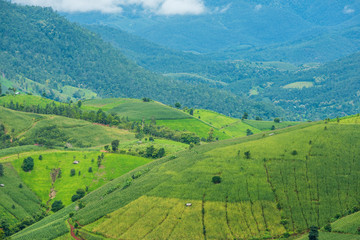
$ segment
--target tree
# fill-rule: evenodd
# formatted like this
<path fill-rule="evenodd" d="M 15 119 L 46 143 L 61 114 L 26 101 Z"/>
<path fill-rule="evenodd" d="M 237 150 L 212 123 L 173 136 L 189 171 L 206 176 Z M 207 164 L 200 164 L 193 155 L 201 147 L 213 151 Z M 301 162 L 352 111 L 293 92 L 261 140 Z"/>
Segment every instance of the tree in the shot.
<path fill-rule="evenodd" d="M 318 240 L 319 235 L 318 228 L 315 226 L 311 226 L 310 229 L 309 236 L 308 234 L 309 240 Z"/>
<path fill-rule="evenodd" d="M 70 176 L 75 176 L 76 172 L 75 169 L 71 169 L 70 174 Z"/>
<path fill-rule="evenodd" d="M 0 83 L 0 95 L 2 95 L 2 88 Z M 1 238 L 0 237 L 0 239 L 1 239 Z"/>
<path fill-rule="evenodd" d="M 29 171 L 33 170 L 34 165 L 34 161 L 32 157 L 29 157 L 25 158 L 21 167 L 22 167 L 22 168 L 25 172 L 29 172 Z"/>
<path fill-rule="evenodd" d="M 193 114 L 194 111 L 192 107 L 190 110 L 190 115 L 194 115 Z"/>
<path fill-rule="evenodd" d="M 118 150 L 119 144 L 119 140 L 113 140 L 111 143 L 112 147 L 112 151 L 115 152 Z"/>
<path fill-rule="evenodd" d="M 43 159 L 42 155 L 39 155 L 39 158 L 37 159 L 42 160 Z"/>
<path fill-rule="evenodd" d="M 104 147 L 105 151 L 109 151 L 109 145 L 105 145 Z"/>
<path fill-rule="evenodd" d="M 213 133 L 214 133 L 214 129 L 212 128 L 211 128 L 208 134 L 209 134 L 208 137 L 207 141 L 210 142 L 214 140 Z"/>
<path fill-rule="evenodd" d="M 332 230 L 331 224 L 329 222 L 326 226 L 325 224 L 324 230 L 328 232 L 331 232 Z"/>
<path fill-rule="evenodd" d="M 215 176 L 212 178 L 212 182 L 215 184 L 217 184 L 221 183 L 221 177 L 219 176 Z"/>
<path fill-rule="evenodd" d="M 51 210 L 54 212 L 56 212 L 63 208 L 64 206 L 61 200 L 58 200 L 54 201 L 54 202 L 51 207 Z"/>
<path fill-rule="evenodd" d="M 145 158 L 146 157 L 152 157 L 155 150 L 154 146 L 152 145 L 146 148 Z"/>
<path fill-rule="evenodd" d="M 251 155 L 250 151 L 248 151 L 244 152 L 244 154 L 246 159 L 250 159 Z"/>
<path fill-rule="evenodd" d="M 280 123 L 280 119 L 279 118 L 275 118 L 274 121 L 276 123 Z"/>
<path fill-rule="evenodd" d="M 80 99 L 77 103 L 78 108 L 81 108 L 82 104 L 82 101 Z"/>
<path fill-rule="evenodd" d="M 248 113 L 246 112 L 245 111 L 242 117 L 242 120 L 247 119 L 248 119 Z"/>
<path fill-rule="evenodd" d="M 86 193 L 84 189 L 79 189 L 76 191 L 76 195 L 77 193 L 80 197 L 80 198 L 84 197 Z"/>
<path fill-rule="evenodd" d="M 246 132 L 247 136 L 253 135 L 253 132 L 249 129 L 247 129 Z"/>
<path fill-rule="evenodd" d="M 89 173 L 93 172 L 92 167 L 89 167 L 88 171 Z"/>
<path fill-rule="evenodd" d="M 4 171 L 3 164 L 0 163 L 0 177 L 4 176 Z"/>
<path fill-rule="evenodd" d="M 274 125 L 272 125 L 271 130 L 275 130 L 276 129 Z"/>
<path fill-rule="evenodd" d="M 23 186 L 21 182 L 18 187 L 21 188 L 23 188 Z"/>
<path fill-rule="evenodd" d="M 165 154 L 165 149 L 164 148 L 160 148 L 157 153 L 157 157 L 156 155 L 157 158 L 162 158 Z"/>
<path fill-rule="evenodd" d="M 180 107 L 181 109 L 181 104 L 178 102 L 176 102 L 175 105 L 175 107 L 179 109 Z"/>

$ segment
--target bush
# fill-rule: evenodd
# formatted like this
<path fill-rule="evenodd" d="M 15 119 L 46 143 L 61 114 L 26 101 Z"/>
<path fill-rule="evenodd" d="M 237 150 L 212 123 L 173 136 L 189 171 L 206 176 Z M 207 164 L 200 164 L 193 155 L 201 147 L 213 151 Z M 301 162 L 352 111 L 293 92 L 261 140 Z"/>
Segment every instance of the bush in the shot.
<path fill-rule="evenodd" d="M 76 172 L 75 169 L 71 169 L 70 174 L 70 176 L 75 176 Z"/>
<path fill-rule="evenodd" d="M 296 155 L 299 153 L 295 150 L 294 150 L 290 153 L 295 156 Z"/>
<path fill-rule="evenodd" d="M 54 212 L 56 212 L 63 208 L 64 206 L 61 200 L 56 200 L 58 201 L 54 201 L 54 203 L 52 205 L 51 210 Z"/>
<path fill-rule="evenodd" d="M 221 183 L 221 177 L 219 176 L 215 176 L 212 178 L 212 182 L 215 184 L 217 184 Z"/>
<path fill-rule="evenodd" d="M 29 171 L 33 170 L 34 165 L 34 161 L 32 157 L 29 157 L 25 158 L 21 167 L 22 167 L 22 168 L 25 172 L 29 172 Z"/>
<path fill-rule="evenodd" d="M 92 167 L 89 167 L 88 171 L 89 173 L 93 172 Z"/>
<path fill-rule="evenodd" d="M 37 159 L 42 160 L 43 159 L 42 155 L 39 155 L 39 158 Z"/>
<path fill-rule="evenodd" d="M 329 222 L 326 226 L 325 224 L 324 230 L 328 232 L 331 232 L 332 230 L 331 224 Z"/>
<path fill-rule="evenodd" d="M 80 200 L 80 196 L 76 194 L 71 197 L 71 201 L 74 202 L 78 200 L 79 198 Z"/>

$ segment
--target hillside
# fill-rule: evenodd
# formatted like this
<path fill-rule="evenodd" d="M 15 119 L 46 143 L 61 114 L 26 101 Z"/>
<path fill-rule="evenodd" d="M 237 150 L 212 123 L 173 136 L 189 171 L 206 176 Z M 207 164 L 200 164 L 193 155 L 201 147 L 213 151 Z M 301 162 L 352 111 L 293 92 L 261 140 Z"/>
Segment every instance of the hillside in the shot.
<path fill-rule="evenodd" d="M 326 122 L 309 123 L 274 131 L 275 134 L 260 134 L 249 137 L 222 141 L 196 147 L 192 150 L 179 153 L 174 157 L 170 156 L 141 167 L 111 182 L 87 195 L 83 200 L 85 207 L 75 212 L 73 219 L 81 225 L 79 232 L 82 236 L 87 236 L 89 232 L 112 238 L 149 239 L 167 238 L 176 239 L 213 239 L 278 237 L 284 234 L 305 231 L 311 225 L 323 226 L 336 215 L 340 215 L 358 205 L 357 199 L 359 195 L 357 190 L 359 170 L 357 160 L 358 124 L 345 123 Z M 69 213 L 75 210 L 73 204 L 63 210 L 13 236 L 13 239 L 25 239 L 46 232 L 55 238 L 68 232 L 65 222 Z M 135 179 L 127 186 L 126 181 L 134 172 L 150 169 L 145 173 Z M 221 182 L 217 184 L 212 183 L 213 176 L 220 176 Z M 191 207 L 186 207 L 184 203 L 192 203 Z"/>
<path fill-rule="evenodd" d="M 265 118 L 275 115 L 283 115 L 282 109 L 274 107 L 271 103 L 260 103 L 250 100 L 245 96 L 237 96 L 231 93 L 210 87 L 205 84 L 196 83 L 192 84 L 170 79 L 146 70 L 129 60 L 119 51 L 93 33 L 67 20 L 48 8 L 43 8 L 17 5 L 1 0 L 0 4 L 0 15 L 3 24 L 0 25 L 0 30 L 4 35 L 0 42 L 0 70 L 2 77 L 13 83 L 24 92 L 33 92 L 39 94 L 45 93 L 50 98 L 60 100 L 66 98 L 67 100 L 83 98 L 86 94 L 76 91 L 72 93 L 68 86 L 87 89 L 101 97 L 126 97 L 139 98 L 148 97 L 167 104 L 173 104 L 179 102 L 186 106 L 208 108 L 219 112 L 236 114 L 246 110 L 250 113 L 257 111 Z M 212 101 L 215 96 L 218 101 Z"/>

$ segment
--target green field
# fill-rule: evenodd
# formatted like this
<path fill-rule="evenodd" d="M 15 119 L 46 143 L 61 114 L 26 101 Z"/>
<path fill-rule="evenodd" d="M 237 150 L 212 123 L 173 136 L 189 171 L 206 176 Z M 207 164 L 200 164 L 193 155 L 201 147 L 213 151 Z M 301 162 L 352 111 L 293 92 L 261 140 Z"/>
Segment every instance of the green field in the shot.
<path fill-rule="evenodd" d="M 18 224 L 26 218 L 33 219 L 38 216 L 42 215 L 43 211 L 40 205 L 42 203 L 39 199 L 24 183 L 19 177 L 14 169 L 10 163 L 5 163 L 7 164 L 3 164 L 4 168 L 4 176 L 0 177 L 0 184 L 4 184 L 6 186 L 0 188 L 0 222 L 5 221 L 11 226 Z M 22 183 L 22 188 L 18 187 Z"/>
<path fill-rule="evenodd" d="M 293 82 L 295 83 L 288 84 L 282 87 L 285 89 L 295 89 L 310 88 L 314 86 L 314 83 L 312 82 Z"/>
<path fill-rule="evenodd" d="M 358 234 L 358 229 L 360 226 L 360 212 L 357 212 L 342 218 L 338 220 L 331 224 L 332 228 L 332 231 L 344 233 L 357 234 Z"/>
<path fill-rule="evenodd" d="M 0 122 L 5 124 L 5 127 L 10 129 L 14 128 L 14 135 L 19 138 L 31 139 L 35 137 L 43 128 L 51 126 L 56 126 L 64 135 L 73 146 L 88 147 L 92 147 L 101 146 L 106 144 L 110 144 L 111 141 L 117 139 L 121 141 L 127 141 L 134 140 L 134 134 L 127 131 L 116 128 L 112 128 L 93 123 L 88 122 L 81 120 L 73 119 L 59 116 L 34 114 L 15 111 L 0 107 Z M 63 147 L 66 143 L 61 143 Z"/>
<path fill-rule="evenodd" d="M 261 132 L 259 129 L 255 128 L 240 120 L 240 121 L 234 123 L 222 129 L 221 130 L 225 132 L 228 135 L 232 137 L 242 137 L 247 135 L 247 129 L 252 130 L 250 131 L 254 134 Z"/>
<path fill-rule="evenodd" d="M 13 161 L 14 166 L 22 180 L 35 192 L 44 203 L 50 200 L 60 200 L 67 205 L 71 203 L 71 196 L 74 195 L 76 190 L 80 188 L 85 189 L 87 186 L 90 192 L 133 169 L 152 161 L 149 159 L 126 155 L 112 154 L 106 153 L 100 168 L 97 165 L 97 159 L 101 152 L 53 152 L 41 154 L 44 160 L 39 160 L 39 154 L 29 154 L 34 160 L 34 169 L 30 172 L 24 172 L 21 168 L 23 160 L 26 155 Z M 61 177 L 53 177 L 50 175 L 61 168 Z M 75 169 L 76 172 L 75 176 L 70 176 L 70 169 Z M 53 192 L 54 196 L 49 197 L 49 192 Z M 79 161 L 79 164 L 73 164 L 73 161 Z M 87 172 L 91 166 L 92 172 Z"/>
<path fill-rule="evenodd" d="M 360 235 L 343 234 L 339 233 L 333 233 L 323 232 L 319 232 L 319 240 L 360 240 Z M 308 234 L 305 234 L 305 235 L 301 237 L 296 239 L 297 240 L 308 240 Z"/>
<path fill-rule="evenodd" d="M 193 116 L 215 127 L 216 128 L 222 128 L 239 121 L 239 119 L 231 118 L 213 111 L 200 109 L 195 109 L 194 112 Z"/>
<path fill-rule="evenodd" d="M 88 110 L 92 110 L 96 111 L 101 108 L 103 110 L 111 113 L 115 113 L 123 117 L 128 117 L 129 120 L 143 120 L 141 119 L 149 120 L 153 118 L 160 119 L 181 119 L 190 118 L 189 115 L 181 111 L 162 104 L 154 101 L 148 102 L 144 102 L 138 99 L 123 99 L 120 98 L 116 99 L 102 99 L 88 100 L 83 102 L 83 109 Z"/>
<path fill-rule="evenodd" d="M 299 124 L 300 124 L 300 122 L 284 121 L 277 123 L 273 121 L 267 121 L 249 120 L 244 120 L 244 124 L 245 123 L 261 131 L 266 131 L 271 130 L 272 126 L 276 127 L 275 128 L 275 129 L 279 129 L 292 126 Z"/>
<path fill-rule="evenodd" d="M 192 132 L 198 135 L 199 137 L 208 138 L 210 130 L 213 128 L 214 129 L 213 134 L 215 139 L 217 136 L 219 140 L 227 139 L 231 137 L 229 136 L 221 130 L 219 130 L 197 119 L 193 118 L 190 119 L 185 119 L 163 120 L 158 120 L 157 119 L 156 124 L 160 126 L 165 126 L 171 129 L 179 131 L 187 131 Z"/>

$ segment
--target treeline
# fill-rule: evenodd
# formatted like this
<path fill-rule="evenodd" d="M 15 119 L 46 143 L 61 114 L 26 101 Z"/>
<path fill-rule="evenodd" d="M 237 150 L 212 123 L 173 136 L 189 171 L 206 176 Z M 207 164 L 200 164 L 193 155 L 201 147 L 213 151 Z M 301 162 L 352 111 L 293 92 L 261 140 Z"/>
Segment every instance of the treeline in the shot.
<path fill-rule="evenodd" d="M 97 112 L 93 111 L 85 111 L 81 110 L 81 101 L 79 101 L 77 105 L 69 104 L 57 104 L 54 102 L 46 104 L 44 107 L 40 105 L 24 105 L 17 102 L 15 104 L 12 100 L 8 103 L 4 103 L 2 106 L 13 110 L 43 114 L 50 114 L 88 121 L 101 124 L 108 125 L 120 126 L 125 129 L 125 125 L 130 122 L 127 116 L 121 117 L 114 113 L 109 114 L 100 109 Z"/>

